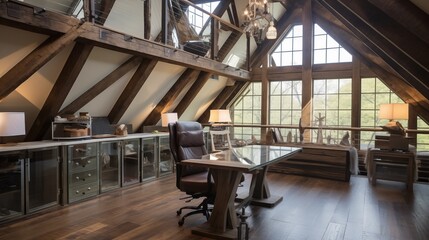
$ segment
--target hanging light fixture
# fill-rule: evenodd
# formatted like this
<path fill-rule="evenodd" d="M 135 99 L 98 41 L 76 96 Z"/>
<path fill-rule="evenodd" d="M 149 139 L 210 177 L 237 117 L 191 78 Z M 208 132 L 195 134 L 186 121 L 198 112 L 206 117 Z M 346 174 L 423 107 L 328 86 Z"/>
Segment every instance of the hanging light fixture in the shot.
<path fill-rule="evenodd" d="M 256 42 L 259 43 L 266 37 L 268 39 L 273 39 L 277 38 L 277 29 L 275 28 L 272 14 L 267 10 L 269 9 L 268 5 L 274 3 L 268 3 L 268 0 L 249 0 L 248 5 L 244 11 L 245 23 L 244 22 L 245 27 L 245 31 L 255 38 Z"/>

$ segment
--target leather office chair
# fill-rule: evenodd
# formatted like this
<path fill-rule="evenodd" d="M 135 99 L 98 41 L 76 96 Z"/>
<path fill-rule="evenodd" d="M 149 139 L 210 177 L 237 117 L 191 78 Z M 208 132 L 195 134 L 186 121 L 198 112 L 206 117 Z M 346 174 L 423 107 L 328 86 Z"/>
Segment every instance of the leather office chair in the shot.
<path fill-rule="evenodd" d="M 197 206 L 186 206 L 181 208 L 176 212 L 179 216 L 185 208 L 194 210 L 186 214 L 179 220 L 178 225 L 183 225 L 185 218 L 191 215 L 201 213 L 208 219 L 210 215 L 208 204 L 212 204 L 214 200 L 214 187 L 208 169 L 199 167 L 185 166 L 181 165 L 180 162 L 187 159 L 201 159 L 202 156 L 207 154 L 204 140 L 204 136 L 201 124 L 197 122 L 181 122 L 171 123 L 168 125 L 170 136 L 170 149 L 176 164 L 176 185 L 178 189 L 189 195 L 187 202 L 193 199 L 204 197 L 204 200 Z"/>

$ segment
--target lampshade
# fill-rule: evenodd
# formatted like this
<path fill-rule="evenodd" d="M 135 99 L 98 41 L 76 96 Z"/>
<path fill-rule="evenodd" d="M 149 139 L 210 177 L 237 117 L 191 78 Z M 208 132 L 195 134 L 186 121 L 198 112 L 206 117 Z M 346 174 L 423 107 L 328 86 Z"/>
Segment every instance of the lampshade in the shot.
<path fill-rule="evenodd" d="M 210 110 L 210 113 L 209 122 L 218 123 L 224 123 L 231 122 L 231 119 L 230 115 L 229 110 L 225 109 L 212 109 L 214 110 Z"/>
<path fill-rule="evenodd" d="M 169 123 L 172 123 L 177 121 L 178 120 L 178 116 L 177 113 L 163 113 L 161 117 L 162 119 L 162 127 L 167 127 Z"/>
<path fill-rule="evenodd" d="M 0 112 L 0 136 L 4 137 L 7 136 L 12 136 L 25 135 L 26 131 L 25 130 L 25 113 L 23 112 Z"/>
<path fill-rule="evenodd" d="M 266 33 L 266 38 L 269 39 L 276 39 L 277 37 L 277 30 L 274 26 L 274 22 L 272 21 L 271 20 L 270 25 Z"/>
<path fill-rule="evenodd" d="M 402 103 L 394 103 L 390 104 L 381 104 L 380 107 L 379 115 L 379 119 L 398 120 L 407 120 L 408 118 L 408 104 Z"/>

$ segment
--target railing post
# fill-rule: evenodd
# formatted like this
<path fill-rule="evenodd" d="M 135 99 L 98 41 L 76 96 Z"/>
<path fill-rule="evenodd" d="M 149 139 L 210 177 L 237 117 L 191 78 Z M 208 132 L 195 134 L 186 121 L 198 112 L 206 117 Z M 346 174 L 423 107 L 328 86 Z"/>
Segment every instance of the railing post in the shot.
<path fill-rule="evenodd" d="M 216 19 L 212 17 L 211 20 L 211 59 L 215 60 L 217 59 L 218 51 L 218 44 L 219 34 L 218 27 L 219 21 Z"/>

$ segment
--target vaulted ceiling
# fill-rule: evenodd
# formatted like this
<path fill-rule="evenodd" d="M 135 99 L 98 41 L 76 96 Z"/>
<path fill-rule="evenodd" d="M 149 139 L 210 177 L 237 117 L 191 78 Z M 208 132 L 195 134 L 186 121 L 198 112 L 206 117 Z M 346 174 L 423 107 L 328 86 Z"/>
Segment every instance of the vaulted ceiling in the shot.
<path fill-rule="evenodd" d="M 33 7 L 26 2 L 0 1 L 0 28 L 3 33 L 10 33 L 15 36 L 1 34 L 0 41 L 11 48 L 0 50 L 0 77 L 0 110 L 18 110 L 32 113 L 33 117 L 27 121 L 29 128 L 26 140 L 39 140 L 44 138 L 51 121 L 56 115 L 88 110 L 108 117 L 111 123 L 132 122 L 136 131 L 141 131 L 142 127 L 158 124 L 162 112 L 177 111 L 181 119 L 208 122 L 208 109 L 226 107 L 252 79 L 252 72 L 234 67 L 230 67 L 222 62 L 234 48 L 246 39 L 242 32 L 233 29 L 240 26 L 237 13 L 243 10 L 235 8 L 243 5 L 241 0 L 222 0 L 214 14 L 220 16 L 229 15 L 230 23 L 223 26 L 231 32 L 219 47 L 216 60 L 195 55 L 149 39 L 133 37 L 87 21 L 82 21 L 70 16 Z M 402 1 L 367 0 L 277 0 L 275 5 L 283 9 L 277 19 L 276 25 L 280 35 L 290 29 L 292 25 L 302 21 L 302 12 L 311 7 L 312 18 L 354 56 L 362 62 L 404 100 L 414 107 L 415 111 L 428 123 L 429 117 L 429 30 L 428 6 L 424 0 Z M 249 67 L 255 69 L 277 41 L 265 40 L 260 44 L 253 46 Z M 102 19 L 106 19 L 116 2 L 112 0 L 95 6 L 105 14 Z M 38 92 L 37 100 L 25 96 L 27 92 Z M 211 2 L 208 0 L 193 0 L 194 3 Z"/>

